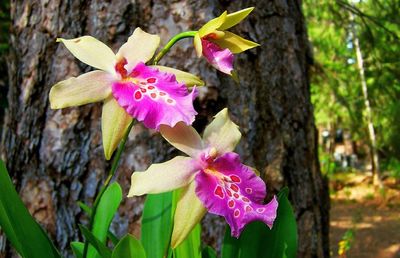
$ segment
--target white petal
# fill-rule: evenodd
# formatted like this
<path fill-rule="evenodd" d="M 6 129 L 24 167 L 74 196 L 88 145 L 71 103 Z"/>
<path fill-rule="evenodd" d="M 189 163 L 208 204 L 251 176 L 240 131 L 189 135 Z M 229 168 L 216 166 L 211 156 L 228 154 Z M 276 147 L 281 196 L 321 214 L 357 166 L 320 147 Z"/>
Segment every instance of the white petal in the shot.
<path fill-rule="evenodd" d="M 166 125 L 160 125 L 160 131 L 163 137 L 172 145 L 176 148 L 189 155 L 190 156 L 195 158 L 203 148 L 203 143 L 200 136 L 194 128 L 185 124 L 184 122 L 179 122 L 172 128 Z"/>
<path fill-rule="evenodd" d="M 209 144 L 209 146 L 217 149 L 218 153 L 223 153 L 233 151 L 240 140 L 241 134 L 239 130 L 237 125 L 231 121 L 229 117 L 227 107 L 217 114 L 212 122 L 205 129 L 203 138 L 205 142 Z"/>
<path fill-rule="evenodd" d="M 109 73 L 97 70 L 83 74 L 77 77 L 73 77 L 55 84 L 51 89 L 49 95 L 49 99 L 52 109 L 56 109 L 74 106 L 77 106 L 95 102 L 100 101 L 108 97 L 111 93 L 111 85 L 114 79 Z"/>
<path fill-rule="evenodd" d="M 145 172 L 134 172 L 131 178 L 131 186 L 128 195 L 128 197 L 144 195 L 145 194 L 155 194 L 170 191 L 182 187 L 188 184 L 192 181 L 195 174 L 200 168 L 196 162 L 192 158 L 180 156 L 178 156 L 166 162 L 151 165 Z"/>
<path fill-rule="evenodd" d="M 67 48 L 76 58 L 85 63 L 91 66 L 108 72 L 115 75 L 115 69 L 114 67 L 116 63 L 116 57 L 112 50 L 106 45 L 100 41 L 93 37 L 89 36 L 83 36 L 83 37 L 72 39 L 66 39 L 58 38 L 56 42 L 62 42 Z"/>
<path fill-rule="evenodd" d="M 180 243 L 182 243 L 198 222 L 199 223 L 207 211 L 206 209 L 198 198 L 195 193 L 195 184 L 193 181 L 189 186 L 185 187 L 180 194 L 179 201 L 178 201 L 174 217 L 174 224 L 173 231 L 171 239 L 171 244 L 172 248 L 176 248 Z"/>
<path fill-rule="evenodd" d="M 118 146 L 124 135 L 128 127 L 132 120 L 132 117 L 121 107 L 119 105 L 115 99 L 111 95 L 104 103 L 102 111 L 102 132 L 103 146 L 106 159 L 109 160 L 111 157 L 114 151 Z"/>
<path fill-rule="evenodd" d="M 160 36 L 151 34 L 145 32 L 140 28 L 136 28 L 132 35 L 128 39 L 126 43 L 122 45 L 117 54 L 117 57 L 120 58 L 125 57 L 128 63 L 125 67 L 129 73 L 135 66 L 139 61 L 145 63 L 152 58 L 160 42 Z"/>

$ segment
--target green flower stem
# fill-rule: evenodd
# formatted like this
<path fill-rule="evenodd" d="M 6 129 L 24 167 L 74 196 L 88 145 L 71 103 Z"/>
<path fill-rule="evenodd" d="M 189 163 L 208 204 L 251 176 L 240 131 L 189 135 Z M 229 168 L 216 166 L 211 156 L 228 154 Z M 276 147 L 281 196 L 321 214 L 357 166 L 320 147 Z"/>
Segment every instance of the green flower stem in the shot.
<path fill-rule="evenodd" d="M 94 202 L 90 218 L 89 229 L 92 230 L 97 209 L 100 201 L 112 178 L 115 174 L 118 167 L 121 156 L 124 149 L 130 132 L 136 120 L 133 120 L 130 124 L 126 131 L 115 155 L 113 159 L 112 165 L 107 177 L 103 184 L 103 185 Z M 177 42 L 182 39 L 190 37 L 194 37 L 197 31 L 189 31 L 180 33 L 173 37 L 156 56 L 153 61 L 153 64 L 156 65 L 162 58 L 171 48 Z M 89 243 L 87 239 L 85 239 L 83 254 L 83 258 L 87 258 L 88 246 L 89 248 Z"/>
<path fill-rule="evenodd" d="M 170 40 L 164 47 L 157 55 L 154 59 L 153 62 L 154 65 L 158 65 L 157 64 L 160 60 L 171 48 L 175 43 L 182 39 L 190 37 L 194 37 L 197 32 L 198 31 L 185 31 L 187 32 L 183 32 L 176 35 L 172 38 Z"/>
<path fill-rule="evenodd" d="M 116 170 L 117 170 L 121 155 L 124 149 L 130 132 L 132 128 L 136 121 L 137 120 L 132 120 L 127 129 L 119 146 L 115 156 L 114 156 L 111 168 L 106 179 L 103 184 L 103 185 L 98 194 L 93 205 L 92 212 L 90 217 L 89 228 L 91 231 L 93 228 L 94 220 L 99 203 L 112 178 L 115 174 Z M 85 258 L 87 257 L 88 247 L 89 244 L 87 240 L 85 240 L 84 250 L 83 253 L 83 257 Z"/>

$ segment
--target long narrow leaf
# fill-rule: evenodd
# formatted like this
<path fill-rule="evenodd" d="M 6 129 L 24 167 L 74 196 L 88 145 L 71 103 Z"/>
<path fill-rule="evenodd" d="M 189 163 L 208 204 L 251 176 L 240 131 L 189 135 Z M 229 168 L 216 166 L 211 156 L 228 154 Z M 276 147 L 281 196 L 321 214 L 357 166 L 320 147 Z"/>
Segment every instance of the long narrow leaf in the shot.
<path fill-rule="evenodd" d="M 111 223 L 114 216 L 117 211 L 120 204 L 122 200 L 122 190 L 118 183 L 115 182 L 108 186 L 108 187 L 105 191 L 100 200 L 95 216 L 92 231 L 92 233 L 101 243 L 106 244 L 107 234 Z M 88 258 L 96 257 L 96 253 L 93 248 L 89 247 L 88 254 Z"/>
<path fill-rule="evenodd" d="M 20 255 L 26 258 L 61 257 L 57 249 L 56 249 L 46 233 L 30 214 L 26 208 L 15 190 L 4 163 L 0 159 L 0 225 L 9 240 Z"/>
<path fill-rule="evenodd" d="M 83 256 L 84 243 L 80 242 L 71 242 L 71 244 L 70 245 L 73 252 L 76 258 L 82 258 Z"/>
<path fill-rule="evenodd" d="M 111 251 L 107 248 L 108 247 L 104 244 L 91 233 L 85 226 L 81 225 L 79 225 L 79 227 L 86 240 L 93 246 L 99 255 L 103 258 L 111 258 Z"/>
<path fill-rule="evenodd" d="M 172 206 L 172 192 L 165 193 L 154 195 L 148 195 L 144 207 L 142 219 L 141 237 L 141 241 L 148 257 L 155 258 L 163 258 L 167 252 L 170 240 L 172 229 L 172 218 L 171 214 Z"/>
<path fill-rule="evenodd" d="M 141 243 L 135 238 L 131 235 L 127 234 L 129 235 L 124 236 L 116 246 L 112 254 L 112 258 L 146 258 L 146 254 L 144 249 Z"/>
<path fill-rule="evenodd" d="M 241 235 L 239 239 L 231 238 L 229 228 L 227 228 L 222 249 L 222 258 L 245 258 L 249 257 L 268 258 L 282 258 L 280 257 L 292 258 L 296 257 L 297 247 L 297 227 L 296 222 L 291 205 L 287 198 L 288 194 L 288 189 L 286 188 L 279 192 L 278 197 L 279 207 L 278 205 L 277 217 L 274 223 L 272 230 L 269 230 L 266 225 L 260 222 L 254 222 L 248 225 Z"/>
<path fill-rule="evenodd" d="M 199 223 L 195 227 L 184 241 L 173 251 L 174 253 L 174 258 L 188 258 L 186 257 L 195 258 L 200 258 L 202 257 L 201 252 L 201 238 L 200 240 L 201 232 L 201 228 Z"/>

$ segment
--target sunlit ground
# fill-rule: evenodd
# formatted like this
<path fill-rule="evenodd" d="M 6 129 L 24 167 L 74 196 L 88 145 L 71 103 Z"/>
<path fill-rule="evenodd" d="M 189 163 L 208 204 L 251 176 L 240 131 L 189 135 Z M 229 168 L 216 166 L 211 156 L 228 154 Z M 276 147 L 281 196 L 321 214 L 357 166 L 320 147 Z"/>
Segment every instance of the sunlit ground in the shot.
<path fill-rule="evenodd" d="M 332 257 L 364 257 L 391 258 L 400 257 L 400 184 L 393 178 L 384 179 L 385 191 L 375 191 L 371 181 L 371 176 L 364 173 L 343 173 L 335 174 L 330 180 L 331 200 L 331 230 L 330 235 L 331 253 Z M 340 248 L 342 255 L 338 254 Z"/>

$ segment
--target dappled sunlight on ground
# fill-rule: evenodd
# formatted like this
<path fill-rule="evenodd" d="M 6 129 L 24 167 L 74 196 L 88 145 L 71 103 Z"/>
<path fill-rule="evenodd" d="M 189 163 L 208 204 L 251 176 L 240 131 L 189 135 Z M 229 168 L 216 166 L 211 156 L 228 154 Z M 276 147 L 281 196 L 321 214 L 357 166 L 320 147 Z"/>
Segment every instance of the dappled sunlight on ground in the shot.
<path fill-rule="evenodd" d="M 331 183 L 331 230 L 330 234 L 331 252 L 332 257 L 362 257 L 395 258 L 400 257 L 400 191 L 385 181 L 385 185 L 388 186 L 384 192 L 380 191 L 375 192 L 368 176 L 356 174 L 349 174 L 339 179 L 335 178 Z M 351 231 L 351 239 L 346 241 L 350 248 L 346 253 L 347 256 L 338 256 L 338 245 L 347 231 Z"/>

